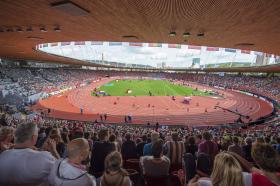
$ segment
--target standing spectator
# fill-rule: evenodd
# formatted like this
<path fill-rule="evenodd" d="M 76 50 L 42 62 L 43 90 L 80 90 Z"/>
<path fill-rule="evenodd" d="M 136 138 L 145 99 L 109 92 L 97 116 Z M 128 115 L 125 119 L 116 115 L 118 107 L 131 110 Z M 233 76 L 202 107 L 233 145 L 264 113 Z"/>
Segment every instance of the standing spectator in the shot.
<path fill-rule="evenodd" d="M 247 137 L 246 139 L 245 137 L 245 142 L 246 146 L 245 144 L 242 148 L 244 156 L 245 159 L 250 162 L 254 162 L 253 161 L 251 154 L 252 144 L 252 139 L 251 137 Z"/>
<path fill-rule="evenodd" d="M 115 146 L 118 152 L 119 151 L 121 150 L 121 146 L 119 144 L 116 140 L 116 136 L 113 134 L 111 134 L 109 138 L 109 142 L 113 143 Z"/>
<path fill-rule="evenodd" d="M 66 146 L 62 139 L 62 137 L 61 137 L 59 129 L 55 128 L 51 130 L 49 136 L 49 138 L 54 140 L 56 143 L 56 149 L 60 156 L 61 157 L 65 158 L 66 156 Z"/>
<path fill-rule="evenodd" d="M 229 146 L 232 145 L 231 138 L 231 137 L 227 135 L 223 137 L 222 140 L 223 140 L 221 146 L 221 150 L 223 151 L 227 151 Z"/>
<path fill-rule="evenodd" d="M 152 156 L 142 156 L 140 159 L 140 165 L 143 175 L 154 176 L 163 176 L 168 175 L 170 166 L 170 161 L 167 157 L 163 155 L 163 142 L 160 138 L 160 140 L 155 141 L 152 146 Z"/>
<path fill-rule="evenodd" d="M 170 159 L 171 165 L 172 166 L 176 167 L 180 167 L 182 164 L 183 155 L 185 152 L 184 144 L 183 141 L 179 141 L 179 136 L 177 132 L 173 132 L 171 135 L 172 141 L 167 141 L 164 146 L 164 154 Z"/>
<path fill-rule="evenodd" d="M 137 153 L 137 155 L 138 157 L 143 156 L 143 150 L 146 143 L 147 145 L 147 136 L 145 135 L 142 136 L 142 141 L 136 145 Z"/>
<path fill-rule="evenodd" d="M 128 132 L 125 136 L 126 141 L 124 141 L 122 145 L 121 150 L 122 155 L 125 160 L 132 158 L 136 158 L 137 157 L 136 153 L 137 153 L 136 149 L 136 145 L 134 141 L 131 140 L 131 136 Z"/>
<path fill-rule="evenodd" d="M 187 140 L 188 142 L 185 146 L 185 152 L 187 153 L 191 153 L 193 156 L 194 158 L 196 155 L 197 150 L 198 152 L 198 147 L 195 143 L 195 138 L 193 136 L 189 136 Z"/>
<path fill-rule="evenodd" d="M 0 156 L 0 185 L 40 185 L 47 184 L 47 178 L 54 163 L 55 159 L 49 152 L 43 151 L 39 151 L 33 150 L 34 146 L 36 143 L 38 135 L 38 129 L 36 125 L 32 123 L 25 123 L 18 126 L 15 132 L 15 145 L 14 149 L 4 151 Z M 57 154 L 56 149 L 56 145 L 53 140 L 49 140 L 48 149 L 52 151 Z"/>
<path fill-rule="evenodd" d="M 152 144 L 158 140 L 159 138 L 159 133 L 157 132 L 153 132 L 151 135 L 151 142 L 147 144 L 145 144 L 143 150 L 143 154 L 144 156 L 148 155 L 152 155 Z"/>
<path fill-rule="evenodd" d="M 233 152 L 241 156 L 242 158 L 243 156 L 243 152 L 241 146 L 239 145 L 239 141 L 238 137 L 234 136 L 233 139 L 233 145 L 231 145 L 228 147 L 228 151 Z"/>
<path fill-rule="evenodd" d="M 92 154 L 90 166 L 90 173 L 96 175 L 97 177 L 101 175 L 104 170 L 104 161 L 106 156 L 113 151 L 117 150 L 116 149 L 115 145 L 112 143 L 108 142 L 109 136 L 109 134 L 108 129 L 103 128 L 103 129 L 100 130 L 98 134 L 99 141 L 94 142 L 92 149 Z"/>
<path fill-rule="evenodd" d="M 67 150 L 68 158 L 66 159 L 61 159 L 56 161 L 55 164 L 52 169 L 48 179 L 49 181 L 50 186 L 74 186 L 78 185 L 83 186 L 94 186 L 96 185 L 95 178 L 87 173 L 86 168 L 86 166 L 82 164 L 83 161 L 88 159 L 90 151 L 89 144 L 87 140 L 82 138 L 77 138 L 73 140 L 67 145 Z"/>
<path fill-rule="evenodd" d="M 114 152 L 113 152 L 108 155 L 107 156 L 105 160 L 105 170 L 102 177 L 101 178 L 101 186 L 131 186 L 132 184 L 128 175 L 127 171 L 122 168 L 122 158 L 120 153 L 116 151 Z"/>
<path fill-rule="evenodd" d="M 198 146 L 202 141 L 202 135 L 201 134 L 197 134 L 195 137 L 195 141 Z"/>
<path fill-rule="evenodd" d="M 216 155 L 217 153 L 218 155 L 218 147 L 216 143 L 211 141 L 212 136 L 211 133 L 207 132 L 205 132 L 204 131 L 203 136 L 204 141 L 199 144 L 198 147 L 198 153 L 204 153 L 210 156 L 211 160 L 213 161 Z"/>
<path fill-rule="evenodd" d="M 15 145 L 12 142 L 14 137 L 13 133 L 14 131 L 15 130 L 11 127 L 2 127 L 4 128 L 0 128 L 0 153 L 6 150 L 10 149 Z"/>

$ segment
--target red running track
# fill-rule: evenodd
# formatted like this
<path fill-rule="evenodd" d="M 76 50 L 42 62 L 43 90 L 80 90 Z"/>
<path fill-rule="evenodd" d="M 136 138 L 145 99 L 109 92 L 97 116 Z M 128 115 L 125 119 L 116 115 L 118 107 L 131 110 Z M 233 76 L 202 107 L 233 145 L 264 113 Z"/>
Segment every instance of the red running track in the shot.
<path fill-rule="evenodd" d="M 52 96 L 44 100 L 40 100 L 33 108 L 38 111 L 42 110 L 45 111 L 49 108 L 51 109 L 50 117 L 62 119 L 86 121 L 94 121 L 95 119 L 99 119 L 99 114 L 107 113 L 108 117 L 108 122 L 124 122 L 124 115 L 131 115 L 133 119 L 133 123 L 140 124 L 153 123 L 158 122 L 163 125 L 181 125 L 196 126 L 217 125 L 231 123 L 238 119 L 239 116 L 233 113 L 224 110 L 220 108 L 215 108 L 216 105 L 249 116 L 254 121 L 261 117 L 268 115 L 274 110 L 271 104 L 255 97 L 239 93 L 229 90 L 222 90 L 216 89 L 219 93 L 224 95 L 223 98 L 215 97 L 192 96 L 191 104 L 183 104 L 183 96 L 177 96 L 174 102 L 171 97 L 165 96 L 136 96 L 119 96 L 95 97 L 91 96 L 91 91 L 96 87 L 113 80 L 115 78 L 107 78 L 97 82 L 93 83 L 87 86 L 69 91 L 63 94 Z M 200 89 L 215 89 L 208 87 L 190 83 L 190 86 Z M 83 114 L 80 114 L 80 107 L 84 110 Z M 249 120 L 244 119 L 245 122 Z"/>

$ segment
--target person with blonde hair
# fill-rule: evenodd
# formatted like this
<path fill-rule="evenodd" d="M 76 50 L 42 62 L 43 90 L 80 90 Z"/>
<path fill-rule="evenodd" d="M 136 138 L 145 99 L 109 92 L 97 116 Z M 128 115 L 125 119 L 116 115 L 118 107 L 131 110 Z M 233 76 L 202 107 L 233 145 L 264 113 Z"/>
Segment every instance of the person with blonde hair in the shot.
<path fill-rule="evenodd" d="M 101 186 L 131 186 L 132 184 L 127 172 L 127 171 L 122 168 L 122 158 L 121 154 L 117 151 L 115 151 L 111 153 L 105 158 L 105 170 L 101 178 Z"/>
<path fill-rule="evenodd" d="M 228 153 L 223 152 L 216 155 L 214 162 L 213 170 L 211 175 L 210 178 L 200 178 L 199 180 L 199 176 L 195 176 L 189 183 L 188 186 L 251 186 L 252 184 L 252 178 L 251 174 L 247 173 L 242 173 L 242 169 L 241 166 L 237 160 L 232 155 Z"/>

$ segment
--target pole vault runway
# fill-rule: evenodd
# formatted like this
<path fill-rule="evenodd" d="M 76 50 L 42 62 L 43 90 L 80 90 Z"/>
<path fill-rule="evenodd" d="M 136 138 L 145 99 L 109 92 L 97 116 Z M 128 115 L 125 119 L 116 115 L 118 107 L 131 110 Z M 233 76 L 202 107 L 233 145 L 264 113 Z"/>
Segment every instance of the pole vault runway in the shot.
<path fill-rule="evenodd" d="M 252 96 L 250 96 L 229 90 L 220 90 L 216 89 L 224 97 L 212 97 L 192 96 L 191 104 L 184 104 L 183 101 L 184 97 L 177 95 L 173 101 L 170 96 L 113 96 L 97 97 L 91 96 L 91 90 L 117 78 L 107 78 L 83 87 L 68 91 L 63 94 L 52 96 L 44 100 L 41 100 L 32 108 L 39 111 L 41 110 L 46 111 L 49 107 L 51 110 L 50 117 L 73 120 L 88 121 L 94 121 L 95 119 L 99 119 L 99 115 L 106 113 L 108 116 L 108 122 L 115 122 L 119 123 L 124 121 L 124 115 L 131 115 L 135 124 L 145 124 L 149 122 L 152 124 L 158 122 L 162 125 L 170 125 L 209 126 L 232 123 L 240 117 L 232 112 L 237 112 L 250 118 L 243 118 L 243 121 L 248 122 L 249 120 L 254 121 L 261 117 L 269 115 L 274 110 L 271 104 L 265 101 Z M 193 88 L 204 89 L 215 89 L 207 87 L 190 83 Z M 80 108 L 83 108 L 83 114 L 80 113 Z"/>

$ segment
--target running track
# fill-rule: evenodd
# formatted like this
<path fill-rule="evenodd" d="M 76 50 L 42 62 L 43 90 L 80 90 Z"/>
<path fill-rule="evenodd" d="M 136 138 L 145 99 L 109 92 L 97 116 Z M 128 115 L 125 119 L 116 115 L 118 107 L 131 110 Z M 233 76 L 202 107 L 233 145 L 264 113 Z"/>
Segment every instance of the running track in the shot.
<path fill-rule="evenodd" d="M 34 106 L 33 109 L 46 111 L 49 107 L 51 111 L 50 117 L 73 120 L 88 121 L 94 121 L 95 119 L 99 119 L 99 114 L 107 113 L 108 117 L 108 122 L 124 122 L 124 115 L 131 115 L 133 119 L 133 123 L 142 124 L 159 122 L 162 125 L 181 125 L 196 126 L 215 125 L 231 123 L 238 119 L 239 116 L 235 114 L 219 108 L 215 108 L 216 105 L 249 116 L 254 121 L 261 117 L 268 115 L 272 112 L 273 108 L 271 104 L 267 102 L 257 98 L 228 90 L 218 90 L 220 94 L 224 94 L 224 98 L 193 96 L 190 104 L 188 105 L 182 103 L 183 97 L 178 96 L 174 102 L 171 97 L 163 96 L 153 97 L 155 96 L 140 96 L 136 97 L 132 96 L 121 96 L 117 97 L 113 96 L 101 97 L 94 97 L 90 94 L 93 89 L 116 78 L 107 78 L 97 82 L 93 83 L 87 86 L 69 91 L 63 94 L 52 96 L 44 100 L 40 100 L 37 105 Z M 199 88 L 200 89 L 215 89 L 190 83 L 190 86 Z M 80 108 L 83 108 L 84 112 L 81 116 L 80 112 Z"/>

